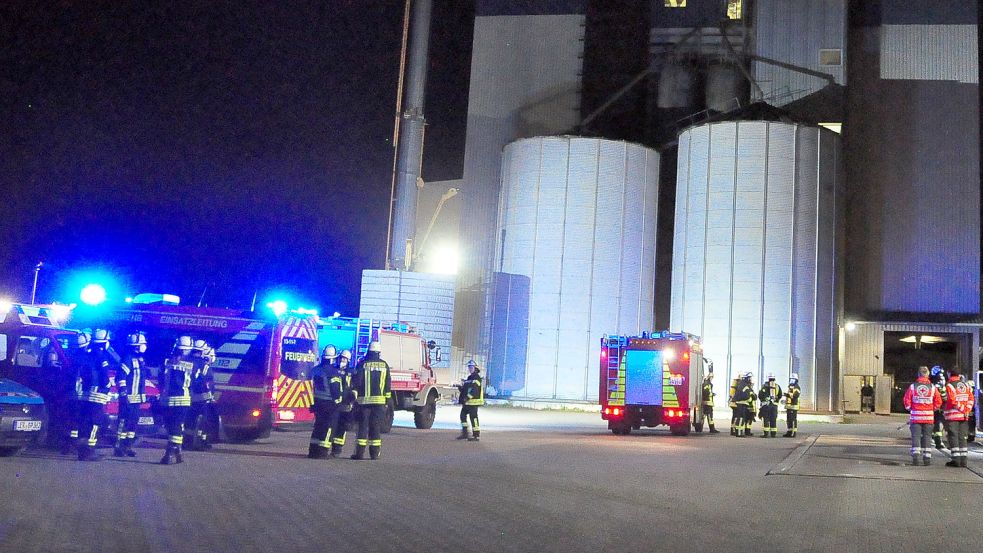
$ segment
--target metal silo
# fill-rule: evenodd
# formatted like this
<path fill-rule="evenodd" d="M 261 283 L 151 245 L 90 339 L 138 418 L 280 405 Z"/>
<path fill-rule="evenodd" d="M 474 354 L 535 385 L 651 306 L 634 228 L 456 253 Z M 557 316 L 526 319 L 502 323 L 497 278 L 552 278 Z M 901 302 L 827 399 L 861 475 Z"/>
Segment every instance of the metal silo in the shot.
<path fill-rule="evenodd" d="M 840 136 L 828 130 L 796 124 L 761 121 L 710 123 L 685 130 L 679 137 L 671 302 L 671 328 L 701 335 L 706 356 L 715 362 L 715 389 L 726 391 L 731 377 L 748 370 L 754 374 L 757 387 L 768 372 L 775 373 L 783 388 L 791 372 L 799 373 L 804 408 L 838 412 L 837 326 L 841 303 L 839 289 L 840 251 Z"/>
<path fill-rule="evenodd" d="M 653 322 L 659 154 L 653 150 L 627 142 L 575 137 L 539 137 L 515 141 L 504 148 L 498 230 L 497 280 L 506 284 L 495 289 L 492 311 L 505 315 L 492 317 L 489 382 L 509 381 L 500 375 L 511 375 L 511 389 L 498 391 L 516 398 L 575 400 L 596 400 L 600 338 L 607 333 L 634 333 L 651 329 Z"/>
<path fill-rule="evenodd" d="M 678 63 L 671 63 L 664 66 L 660 72 L 658 80 L 658 86 L 657 107 L 661 109 L 694 108 L 698 102 L 700 79 L 699 73 L 694 66 Z"/>
<path fill-rule="evenodd" d="M 723 112 L 731 111 L 748 104 L 749 84 L 741 69 L 732 63 L 711 64 L 707 69 L 706 84 L 706 105 L 708 109 Z"/>

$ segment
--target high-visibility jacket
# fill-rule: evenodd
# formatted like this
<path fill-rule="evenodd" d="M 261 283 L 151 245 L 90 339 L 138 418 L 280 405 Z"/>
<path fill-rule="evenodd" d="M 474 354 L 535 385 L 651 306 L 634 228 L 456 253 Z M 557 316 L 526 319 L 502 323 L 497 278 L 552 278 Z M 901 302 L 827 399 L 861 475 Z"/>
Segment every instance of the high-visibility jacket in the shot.
<path fill-rule="evenodd" d="M 339 404 L 344 400 L 347 392 L 347 388 L 345 380 L 347 375 L 341 371 L 339 367 L 325 360 L 320 363 L 311 370 L 311 377 L 313 388 L 313 396 L 315 401 Z"/>
<path fill-rule="evenodd" d="M 176 355 L 165 361 L 162 396 L 166 398 L 166 405 L 172 407 L 191 406 L 191 396 L 190 389 L 193 375 L 195 371 L 195 360 L 189 355 Z"/>
<path fill-rule="evenodd" d="M 917 424 L 930 424 L 934 423 L 934 411 L 938 410 L 942 404 L 942 399 L 941 395 L 935 386 L 926 377 L 920 377 L 912 384 L 911 384 L 906 392 L 903 400 L 906 409 L 910 410 L 910 422 Z"/>
<path fill-rule="evenodd" d="M 113 359 L 105 349 L 91 350 L 88 366 L 83 367 L 80 373 L 82 390 L 81 400 L 104 405 L 109 402 L 110 394 L 110 378 L 109 373 Z"/>
<path fill-rule="evenodd" d="M 734 396 L 734 402 L 737 404 L 742 404 L 753 408 L 754 400 L 754 391 L 749 381 L 745 380 L 741 380 L 738 384 Z"/>
<path fill-rule="evenodd" d="M 799 401 L 801 393 L 800 387 L 796 384 L 790 384 L 785 396 L 786 402 L 786 409 L 792 411 L 797 411 L 800 407 Z"/>
<path fill-rule="evenodd" d="M 946 400 L 944 406 L 945 421 L 963 421 L 968 420 L 970 412 L 974 409 L 974 399 L 971 388 L 957 376 L 949 378 L 946 388 Z"/>
<path fill-rule="evenodd" d="M 214 401 L 214 377 L 207 359 L 200 357 L 194 358 L 195 369 L 192 375 L 192 381 L 190 387 L 192 401 L 197 403 Z"/>
<path fill-rule="evenodd" d="M 378 352 L 369 352 L 369 354 L 359 362 L 354 371 L 352 378 L 352 388 L 357 401 L 361 405 L 385 405 L 391 397 L 391 379 L 390 368 L 386 362 L 380 358 Z"/>
<path fill-rule="evenodd" d="M 131 353 L 124 356 L 117 374 L 117 386 L 120 402 L 130 404 L 140 404 L 146 402 L 145 386 L 146 380 L 145 365 L 143 357 Z"/>
<path fill-rule="evenodd" d="M 702 397 L 702 405 L 708 407 L 713 407 L 714 405 L 713 398 L 715 394 L 713 392 L 712 381 L 706 379 L 703 384 L 701 393 Z"/>
<path fill-rule="evenodd" d="M 480 406 L 484 405 L 484 387 L 481 377 L 473 373 L 468 376 L 464 383 L 465 387 L 465 398 L 464 405 L 471 406 Z"/>

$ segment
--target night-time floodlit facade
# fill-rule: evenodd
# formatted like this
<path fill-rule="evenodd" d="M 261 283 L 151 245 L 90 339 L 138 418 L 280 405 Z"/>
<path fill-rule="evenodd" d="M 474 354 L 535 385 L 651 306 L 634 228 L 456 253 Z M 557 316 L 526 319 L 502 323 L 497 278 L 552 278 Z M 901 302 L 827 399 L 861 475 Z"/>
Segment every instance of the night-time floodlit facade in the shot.
<path fill-rule="evenodd" d="M 841 304 L 837 273 L 840 269 L 840 136 L 818 127 L 767 121 L 744 121 L 701 125 L 682 132 L 679 143 L 672 277 L 671 330 L 690 332 L 702 336 L 705 357 L 715 362 L 715 388 L 726 391 L 731 378 L 748 370 L 759 384 L 769 372 L 785 383 L 790 373 L 798 373 L 803 390 L 803 406 L 808 409 L 832 410 L 837 385 L 833 368 L 837 353 L 836 326 Z"/>
<path fill-rule="evenodd" d="M 503 152 L 502 193 L 498 221 L 499 251 L 491 313 L 491 353 L 488 365 L 488 386 L 500 395 L 523 398 L 597 401 L 600 341 L 605 334 L 633 334 L 652 329 L 660 154 L 644 146 L 618 141 L 563 136 L 523 139 L 508 145 Z"/>

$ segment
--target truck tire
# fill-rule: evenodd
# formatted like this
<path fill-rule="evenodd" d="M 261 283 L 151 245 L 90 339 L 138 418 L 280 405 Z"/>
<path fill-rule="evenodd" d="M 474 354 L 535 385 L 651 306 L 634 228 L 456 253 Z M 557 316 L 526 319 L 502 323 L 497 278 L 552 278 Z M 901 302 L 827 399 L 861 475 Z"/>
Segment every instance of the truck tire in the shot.
<path fill-rule="evenodd" d="M 676 425 L 670 426 L 670 430 L 673 435 L 680 436 L 687 436 L 690 431 L 689 424 Z"/>
<path fill-rule="evenodd" d="M 390 433 L 393 424 L 394 416 L 394 403 L 392 399 L 387 401 L 385 414 L 380 428 L 380 433 Z"/>
<path fill-rule="evenodd" d="M 611 428 L 612 432 L 616 435 L 629 435 L 632 429 L 631 425 L 627 424 L 619 424 L 621 425 L 616 425 Z"/>
<path fill-rule="evenodd" d="M 436 403 L 437 393 L 431 393 L 428 397 L 425 405 L 416 409 L 414 413 L 414 424 L 417 429 L 430 429 L 434 423 L 436 412 Z"/>

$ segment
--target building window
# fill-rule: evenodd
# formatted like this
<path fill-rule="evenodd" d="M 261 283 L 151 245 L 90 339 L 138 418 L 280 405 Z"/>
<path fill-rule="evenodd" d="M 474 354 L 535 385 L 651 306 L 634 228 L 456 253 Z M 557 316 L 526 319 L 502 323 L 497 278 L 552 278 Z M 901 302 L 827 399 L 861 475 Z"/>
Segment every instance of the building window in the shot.
<path fill-rule="evenodd" d="M 740 20 L 742 17 L 742 0 L 729 0 L 727 4 L 727 18 L 733 20 Z"/>
<path fill-rule="evenodd" d="M 670 8 L 686 8 L 686 0 L 664 0 L 664 6 Z"/>
<path fill-rule="evenodd" d="M 842 49 L 819 49 L 819 66 L 842 66 Z"/>

